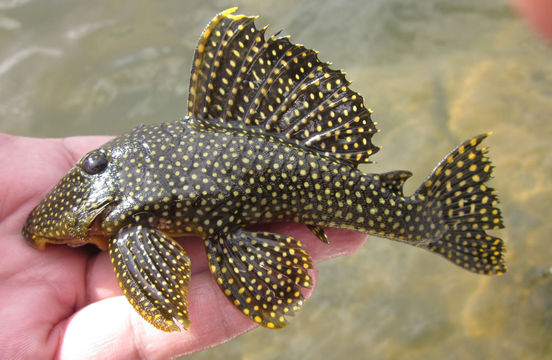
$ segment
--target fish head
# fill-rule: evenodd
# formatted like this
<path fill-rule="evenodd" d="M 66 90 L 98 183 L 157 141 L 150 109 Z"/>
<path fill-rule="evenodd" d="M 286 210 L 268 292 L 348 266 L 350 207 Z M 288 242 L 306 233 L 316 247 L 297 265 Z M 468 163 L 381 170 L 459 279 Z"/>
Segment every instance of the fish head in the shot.
<path fill-rule="evenodd" d="M 121 160 L 127 152 L 122 145 L 112 141 L 97 149 L 91 151 L 81 158 L 32 211 L 28 217 L 22 230 L 22 234 L 33 247 L 43 249 L 46 243 L 63 244 L 78 246 L 88 243 L 93 243 L 102 249 L 107 249 L 107 233 L 101 227 L 102 219 L 118 201 L 120 197 L 117 176 L 120 172 Z"/>

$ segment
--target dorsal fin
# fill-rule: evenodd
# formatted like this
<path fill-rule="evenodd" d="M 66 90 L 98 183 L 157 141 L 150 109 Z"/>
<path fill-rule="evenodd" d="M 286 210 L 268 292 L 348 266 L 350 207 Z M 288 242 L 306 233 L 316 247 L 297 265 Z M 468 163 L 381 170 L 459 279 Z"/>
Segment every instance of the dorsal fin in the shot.
<path fill-rule="evenodd" d="M 225 11 L 216 16 L 205 29 L 200 39 L 195 53 L 189 90 L 188 115 L 202 119 L 220 119 L 239 122 L 247 126 L 259 128 L 266 132 L 297 140 L 304 146 L 332 157 L 354 163 L 369 162 L 368 157 L 379 149 L 371 143 L 371 136 L 377 131 L 368 111 L 364 106 L 362 97 L 348 87 L 349 83 L 341 71 L 330 70 L 328 63 L 321 63 L 315 51 L 291 43 L 288 37 L 271 37 L 266 41 L 264 35 L 266 28 L 257 30 L 254 23 L 255 18 L 242 15 L 232 15 L 236 8 Z"/>
<path fill-rule="evenodd" d="M 402 196 L 403 194 L 403 186 L 406 180 L 412 176 L 412 174 L 410 171 L 400 170 L 395 170 L 397 171 L 392 171 L 380 174 L 380 180 L 383 186 L 392 191 Z"/>

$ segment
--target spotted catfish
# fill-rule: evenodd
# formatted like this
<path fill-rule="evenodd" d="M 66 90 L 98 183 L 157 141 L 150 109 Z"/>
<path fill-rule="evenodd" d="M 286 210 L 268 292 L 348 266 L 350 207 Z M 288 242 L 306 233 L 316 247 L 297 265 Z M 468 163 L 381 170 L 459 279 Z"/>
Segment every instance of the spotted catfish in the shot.
<path fill-rule="evenodd" d="M 77 245 L 91 242 L 109 252 L 120 287 L 137 312 L 158 328 L 169 332 L 189 327 L 187 296 L 190 277 L 190 260 L 174 237 L 192 233 L 203 238 L 211 271 L 222 291 L 241 312 L 266 328 L 280 328 L 286 324 L 286 317 L 295 313 L 303 303 L 302 289 L 312 286 L 308 271 L 314 265 L 302 242 L 287 235 L 247 230 L 247 225 L 279 221 L 292 221 L 304 224 L 321 240 L 328 243 L 323 227 L 336 227 L 381 236 L 433 251 L 471 271 L 484 274 L 500 274 L 506 270 L 503 260 L 503 242 L 486 231 L 503 227 L 495 193 L 486 183 L 493 169 L 483 147 L 478 146 L 488 134 L 468 139 L 446 156 L 412 196 L 403 194 L 402 185 L 412 174 L 407 171 L 393 171 L 381 174 L 365 174 L 357 168 L 379 149 L 370 142 L 376 128 L 361 96 L 350 89 L 343 73 L 319 61 L 315 51 L 291 43 L 287 37 L 265 37 L 265 29 L 256 29 L 253 17 L 233 14 L 234 8 L 217 15 L 205 29 L 195 52 L 189 92 L 188 115 L 179 121 L 139 127 L 86 154 L 32 212 L 23 228 L 23 236 L 38 249 L 48 243 Z"/>

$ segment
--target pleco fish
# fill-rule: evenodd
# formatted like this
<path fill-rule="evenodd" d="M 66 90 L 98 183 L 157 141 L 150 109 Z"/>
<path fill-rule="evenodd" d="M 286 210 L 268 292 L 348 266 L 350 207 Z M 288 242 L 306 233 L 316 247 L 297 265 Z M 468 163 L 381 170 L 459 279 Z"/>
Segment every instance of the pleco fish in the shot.
<path fill-rule="evenodd" d="M 361 96 L 350 89 L 343 73 L 318 60 L 317 52 L 291 43 L 288 37 L 273 36 L 265 40 L 265 29 L 256 29 L 253 16 L 233 15 L 233 8 L 217 15 L 204 30 L 196 49 L 190 81 L 188 115 L 181 120 L 135 128 L 85 155 L 31 213 L 21 231 L 30 244 L 42 250 L 46 243 L 78 245 L 90 242 L 109 252 L 119 284 L 130 303 L 143 318 L 161 330 L 174 331 L 189 327 L 187 300 L 191 261 L 174 238 L 191 233 L 204 239 L 210 269 L 222 291 L 242 313 L 268 329 L 286 326 L 286 316 L 294 314 L 304 302 L 301 290 L 313 284 L 307 272 L 314 266 L 301 241 L 285 235 L 245 230 L 247 225 L 279 221 L 292 221 L 305 224 L 321 241 L 328 242 L 322 226 L 341 228 L 381 236 L 433 251 L 470 271 L 485 274 L 505 273 L 502 239 L 486 234 L 486 230 L 503 228 L 494 190 L 484 184 L 491 176 L 492 167 L 484 148 L 478 147 L 487 134 L 468 139 L 446 156 L 412 196 L 403 195 L 402 186 L 412 173 L 400 170 L 379 174 L 365 174 L 357 168 L 379 149 L 370 140 L 377 131 Z"/>

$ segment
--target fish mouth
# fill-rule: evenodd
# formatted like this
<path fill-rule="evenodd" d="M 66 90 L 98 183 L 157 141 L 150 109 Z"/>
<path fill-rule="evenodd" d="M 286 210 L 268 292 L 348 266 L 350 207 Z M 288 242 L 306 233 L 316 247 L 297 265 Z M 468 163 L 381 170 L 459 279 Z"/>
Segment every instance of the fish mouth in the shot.
<path fill-rule="evenodd" d="M 72 247 L 79 247 L 90 243 L 95 245 L 102 250 L 107 250 L 108 246 L 108 233 L 102 230 L 101 225 L 102 222 L 115 204 L 115 201 L 105 201 L 92 210 L 75 214 L 66 214 L 65 230 L 54 233 L 42 233 L 33 221 L 32 212 L 22 230 L 22 234 L 31 246 L 40 250 L 44 249 L 47 243 L 56 244 L 65 244 Z"/>

